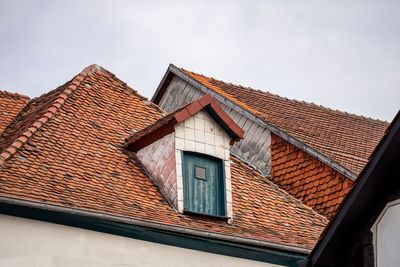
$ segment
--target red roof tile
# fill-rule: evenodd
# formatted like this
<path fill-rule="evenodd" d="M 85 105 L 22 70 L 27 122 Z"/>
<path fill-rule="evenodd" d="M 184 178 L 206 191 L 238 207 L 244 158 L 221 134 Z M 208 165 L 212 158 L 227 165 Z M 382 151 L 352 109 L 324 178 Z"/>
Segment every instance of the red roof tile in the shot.
<path fill-rule="evenodd" d="M 0 136 L 6 128 L 10 124 L 29 101 L 29 97 L 27 96 L 22 95 L 13 93 L 11 93 L 4 91 L 0 91 Z"/>
<path fill-rule="evenodd" d="M 270 93 L 227 83 L 182 69 L 187 75 L 237 104 L 259 116 L 275 126 L 317 150 L 323 154 L 356 174 L 360 172 L 366 163 L 372 151 L 382 137 L 388 125 L 387 122 L 372 119 L 322 107 L 317 105 L 284 98 Z"/>
<path fill-rule="evenodd" d="M 322 162 L 284 140 L 276 135 L 272 134 L 271 146 L 272 168 L 272 174 L 270 178 L 273 182 L 292 195 L 301 201 L 329 219 L 335 214 L 340 203 L 353 186 L 354 182 Z"/>
<path fill-rule="evenodd" d="M 91 66 L 63 86 L 31 102 L 9 129 L 10 134 L 4 140 L 1 152 L 8 151 L 0 167 L 0 196 L 58 205 L 172 225 L 242 237 L 307 248 L 312 248 L 325 225 L 327 220 L 280 189 L 236 158 L 232 158 L 233 224 L 207 218 L 200 218 L 175 212 L 167 202 L 152 181 L 121 146 L 134 130 L 140 130 L 160 119 L 163 115 L 162 111 L 134 91 L 107 71 L 96 66 Z"/>

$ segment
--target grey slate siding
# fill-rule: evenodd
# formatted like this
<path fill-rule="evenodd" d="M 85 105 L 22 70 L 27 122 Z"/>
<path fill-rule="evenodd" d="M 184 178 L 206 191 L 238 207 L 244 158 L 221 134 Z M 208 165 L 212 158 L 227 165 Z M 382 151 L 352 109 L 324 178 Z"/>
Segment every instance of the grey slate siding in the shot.
<path fill-rule="evenodd" d="M 232 153 L 247 163 L 260 171 L 265 175 L 269 175 L 271 171 L 271 153 L 270 149 L 271 139 L 271 134 L 270 130 L 261 125 L 249 117 L 245 116 L 246 112 L 241 114 L 227 105 L 219 99 L 217 100 L 226 113 L 241 127 L 245 130 L 245 135 L 243 140 L 235 143 L 231 150 Z M 205 93 L 175 75 L 168 86 L 162 98 L 159 103 L 159 106 L 169 113 L 174 111 L 178 108 L 191 102 L 203 96 Z"/>

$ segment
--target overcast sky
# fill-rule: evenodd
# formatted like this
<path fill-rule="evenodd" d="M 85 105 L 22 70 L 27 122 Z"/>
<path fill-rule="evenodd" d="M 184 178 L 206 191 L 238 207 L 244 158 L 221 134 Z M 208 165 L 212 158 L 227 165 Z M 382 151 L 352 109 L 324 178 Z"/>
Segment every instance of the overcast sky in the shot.
<path fill-rule="evenodd" d="M 151 98 L 169 63 L 229 82 L 267 91 L 287 97 L 323 105 L 332 108 L 390 121 L 400 108 L 400 1 L 288 1 L 96 1 L 36 1 L 0 0 L 0 89 L 36 97 L 66 82 L 88 65 L 96 63 L 114 73 L 144 96 Z"/>

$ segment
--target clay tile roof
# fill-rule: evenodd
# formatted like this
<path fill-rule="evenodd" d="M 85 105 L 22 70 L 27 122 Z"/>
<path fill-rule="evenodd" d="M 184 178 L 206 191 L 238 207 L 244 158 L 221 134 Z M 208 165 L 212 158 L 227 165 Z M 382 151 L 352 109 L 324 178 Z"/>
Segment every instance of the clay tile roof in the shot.
<path fill-rule="evenodd" d="M 163 117 L 164 113 L 158 107 L 139 95 L 111 73 L 93 64 L 64 85 L 49 93 L 32 101 L 10 128 L 10 133 L 3 144 L 0 166 L 0 199 L 18 199 L 88 211 L 154 222 L 164 225 L 177 226 L 204 231 L 311 249 L 327 222 L 325 218 L 292 197 L 236 158 L 232 158 L 232 188 L 234 217 L 231 225 L 224 221 L 177 213 L 167 202 L 156 186 L 130 154 L 122 146 L 133 130 L 139 131 Z"/>
<path fill-rule="evenodd" d="M 228 83 L 198 74 L 182 69 L 183 72 L 212 90 L 229 99 L 233 102 L 259 116 L 275 126 L 315 149 L 324 155 L 356 174 L 360 172 L 366 164 L 371 153 L 382 137 L 385 131 L 388 126 L 387 122 L 364 117 L 335 110 L 313 104 L 289 99 L 266 92 Z"/>
<path fill-rule="evenodd" d="M 242 139 L 244 135 L 244 130 L 233 121 L 222 109 L 217 102 L 213 99 L 211 95 L 208 94 L 180 108 L 155 122 L 139 132 L 135 133 L 130 137 L 127 140 L 125 147 L 136 152 L 140 149 L 150 144 L 168 134 L 174 131 L 174 124 L 182 122 L 204 109 L 211 114 L 222 127 L 231 137 L 235 141 Z"/>
<path fill-rule="evenodd" d="M 29 101 L 29 97 L 27 96 L 22 95 L 14 93 L 3 91 L 0 90 L 0 135 L 6 128 L 15 118 L 25 106 Z"/>

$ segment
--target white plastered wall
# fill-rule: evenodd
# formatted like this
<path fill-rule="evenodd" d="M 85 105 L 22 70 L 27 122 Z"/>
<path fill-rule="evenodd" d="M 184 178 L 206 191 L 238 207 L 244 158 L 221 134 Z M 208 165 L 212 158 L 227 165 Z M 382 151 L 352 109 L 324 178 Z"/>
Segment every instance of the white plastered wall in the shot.
<path fill-rule="evenodd" d="M 228 217 L 232 218 L 232 190 L 231 183 L 230 158 L 231 138 L 224 130 L 211 116 L 208 112 L 202 110 L 185 121 L 176 125 L 175 128 L 175 138 L 176 168 L 177 186 L 178 210 L 182 213 L 184 206 L 183 180 L 182 171 L 182 155 L 183 151 L 190 151 L 209 155 L 223 160 L 225 176 L 226 213 Z"/>
<path fill-rule="evenodd" d="M 380 267 L 398 267 L 400 262 L 399 246 L 400 238 L 400 198 L 387 204 L 378 218 L 371 229 L 373 233 L 374 239 L 375 262 L 375 266 Z"/>
<path fill-rule="evenodd" d="M 213 267 L 267 266 L 272 267 L 277 265 L 238 258 L 209 253 L 166 245 L 87 230 L 83 229 L 5 215 L 0 214 L 0 267 L 43 267 L 74 266 L 96 267 L 115 266 L 183 267 L 187 266 L 196 267 L 208 266 Z"/>

